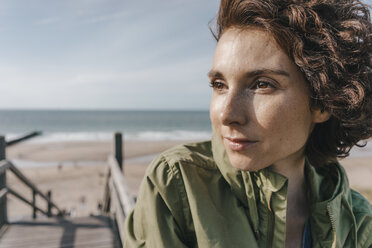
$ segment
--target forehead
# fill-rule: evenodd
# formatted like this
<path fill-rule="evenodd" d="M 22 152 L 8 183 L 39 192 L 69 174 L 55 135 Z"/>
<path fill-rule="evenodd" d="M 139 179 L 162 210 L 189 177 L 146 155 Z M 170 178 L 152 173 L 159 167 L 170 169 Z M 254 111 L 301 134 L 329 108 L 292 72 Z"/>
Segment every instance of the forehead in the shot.
<path fill-rule="evenodd" d="M 247 69 L 260 67 L 282 69 L 289 69 L 288 67 L 294 66 L 292 62 L 279 46 L 272 35 L 267 32 L 257 28 L 240 29 L 236 28 L 230 28 L 223 33 L 217 44 L 213 64 L 213 68 L 218 69 L 218 67 L 228 66 L 234 66 L 236 69 L 241 67 Z"/>

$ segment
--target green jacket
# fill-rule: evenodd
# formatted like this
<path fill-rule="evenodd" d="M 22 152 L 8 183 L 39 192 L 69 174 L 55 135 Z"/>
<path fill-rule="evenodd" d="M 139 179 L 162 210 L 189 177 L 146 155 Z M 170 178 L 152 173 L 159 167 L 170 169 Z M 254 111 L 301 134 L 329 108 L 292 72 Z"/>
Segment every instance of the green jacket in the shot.
<path fill-rule="evenodd" d="M 184 247 L 198 247 L 202 248 L 213 247 L 285 247 L 285 230 L 287 179 L 269 169 L 263 169 L 257 172 L 245 172 L 234 169 L 230 164 L 223 146 L 214 137 L 211 142 L 196 143 L 177 147 L 165 152 L 152 162 L 141 185 L 135 208 L 127 218 L 125 225 L 126 231 L 125 247 L 148 247 L 152 248 L 163 247 L 179 248 Z M 338 164 L 331 164 L 325 168 L 316 170 L 306 162 L 305 169 L 307 183 L 310 190 L 309 196 L 312 203 L 310 218 L 313 247 L 372 247 L 372 207 L 360 194 L 350 189 L 344 169 Z"/>

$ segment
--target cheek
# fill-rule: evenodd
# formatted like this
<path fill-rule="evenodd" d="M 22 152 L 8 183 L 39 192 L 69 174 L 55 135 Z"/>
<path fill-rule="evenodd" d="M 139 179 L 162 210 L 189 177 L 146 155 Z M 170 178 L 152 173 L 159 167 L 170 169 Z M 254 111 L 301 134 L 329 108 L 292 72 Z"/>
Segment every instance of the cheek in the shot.
<path fill-rule="evenodd" d="M 282 115 L 285 114 L 286 105 L 284 101 L 280 99 L 271 98 L 259 96 L 254 98 L 253 103 L 252 101 L 254 112 L 254 116 L 257 122 L 258 126 L 266 130 L 271 130 L 277 128 L 281 121 L 285 121 L 287 119 Z"/>
<path fill-rule="evenodd" d="M 260 101 L 260 104 L 255 104 L 255 112 L 257 123 L 266 134 L 277 137 L 281 141 L 289 138 L 296 137 L 300 139 L 307 137 L 311 124 L 311 115 L 307 101 L 296 97 L 292 98 L 286 97 L 280 97 L 272 101 Z"/>
<path fill-rule="evenodd" d="M 218 104 L 218 102 L 215 97 L 212 96 L 212 97 L 209 110 L 211 112 L 209 113 L 212 126 L 215 131 L 218 131 L 218 126 L 220 125 L 218 124 L 219 114 L 220 114 L 222 110 L 220 104 Z"/>

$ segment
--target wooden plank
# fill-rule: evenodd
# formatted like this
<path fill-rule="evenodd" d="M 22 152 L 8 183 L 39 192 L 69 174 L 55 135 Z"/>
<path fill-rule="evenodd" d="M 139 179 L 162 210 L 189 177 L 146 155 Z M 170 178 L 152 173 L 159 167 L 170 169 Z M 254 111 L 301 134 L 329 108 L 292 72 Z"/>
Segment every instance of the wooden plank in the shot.
<path fill-rule="evenodd" d="M 134 207 L 135 201 L 126 185 L 125 179 L 116 160 L 113 156 L 110 156 L 108 160 L 109 170 L 110 176 L 107 184 L 110 194 L 105 196 L 110 200 L 111 209 L 109 209 L 115 218 L 120 238 L 123 242 L 125 238 L 124 225 L 126 216 L 130 213 L 131 209 Z"/>
<path fill-rule="evenodd" d="M 121 242 L 125 240 L 125 233 L 124 229 L 125 215 L 124 215 L 122 203 L 121 203 L 119 197 L 118 199 L 117 192 L 114 190 L 112 190 L 111 193 L 111 201 L 112 207 L 111 211 L 115 218 L 117 225 L 118 231 L 120 238 Z M 110 181 L 110 187 L 114 187 L 113 185 L 113 181 Z"/>
<path fill-rule="evenodd" d="M 6 142 L 6 145 L 9 146 L 13 145 L 26 140 L 42 134 L 42 132 L 40 131 L 34 131 L 19 138 L 11 140 L 11 141 Z"/>
<path fill-rule="evenodd" d="M 90 247 L 94 248 L 113 247 L 117 248 L 121 247 L 120 242 L 113 231 L 110 218 L 103 216 L 90 216 L 92 217 L 74 218 L 68 218 L 64 219 L 60 218 L 40 219 L 34 221 L 30 220 L 21 222 L 12 223 L 7 231 L 0 240 L 0 248 L 6 248 L 24 247 L 31 248 L 48 247 L 52 248 L 67 247 Z"/>
<path fill-rule="evenodd" d="M 118 166 L 116 160 L 111 156 L 110 156 L 108 161 L 110 168 L 111 172 L 111 176 L 114 182 L 115 189 L 116 189 L 120 200 L 122 203 L 124 207 L 124 215 L 126 216 L 128 215 L 135 204 L 134 198 L 132 197 L 128 188 L 126 185 L 125 179 Z M 111 190 L 113 190 L 112 187 Z"/>

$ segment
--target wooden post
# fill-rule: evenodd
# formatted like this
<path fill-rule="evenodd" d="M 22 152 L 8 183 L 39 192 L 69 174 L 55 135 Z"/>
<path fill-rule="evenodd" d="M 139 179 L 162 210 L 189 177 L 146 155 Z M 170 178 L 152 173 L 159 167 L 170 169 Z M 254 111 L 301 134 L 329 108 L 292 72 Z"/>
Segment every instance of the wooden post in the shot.
<path fill-rule="evenodd" d="M 37 212 L 36 205 L 36 193 L 33 189 L 32 191 L 32 196 L 33 212 L 33 219 L 36 219 L 36 210 Z"/>
<path fill-rule="evenodd" d="M 8 221 L 7 216 L 7 197 L 4 197 L 2 201 L 0 201 L 0 228 Z M 0 161 L 6 159 L 6 143 L 5 138 L 4 136 L 0 136 Z M 2 173 L 0 173 L 0 191 L 5 188 L 6 188 L 6 170 Z"/>
<path fill-rule="evenodd" d="M 104 197 L 102 207 L 103 212 L 106 213 L 110 212 L 110 197 L 111 192 L 110 191 L 110 186 L 111 170 L 109 165 L 106 169 L 105 173 L 106 175 L 105 182 Z"/>
<path fill-rule="evenodd" d="M 109 190 L 109 186 L 107 185 L 106 184 L 104 199 L 104 203 L 102 208 L 104 213 L 109 213 L 110 211 L 111 203 L 111 199 Z"/>
<path fill-rule="evenodd" d="M 51 191 L 50 189 L 47 193 L 48 200 L 48 204 L 47 215 L 48 217 L 52 217 L 52 213 L 51 208 L 52 210 L 51 197 Z"/>
<path fill-rule="evenodd" d="M 124 173 L 123 162 L 123 153 L 122 138 L 122 134 L 120 132 L 116 132 L 115 135 L 115 157 L 119 165 L 119 166 L 123 173 Z"/>
<path fill-rule="evenodd" d="M 4 136 L 0 136 L 0 160 L 2 160 L 6 159 L 6 143 L 5 138 Z"/>

